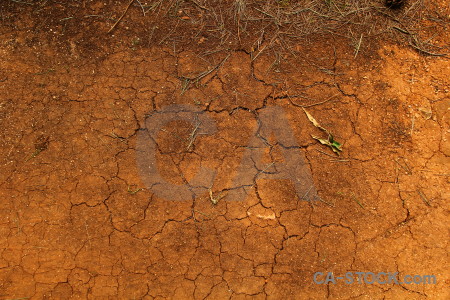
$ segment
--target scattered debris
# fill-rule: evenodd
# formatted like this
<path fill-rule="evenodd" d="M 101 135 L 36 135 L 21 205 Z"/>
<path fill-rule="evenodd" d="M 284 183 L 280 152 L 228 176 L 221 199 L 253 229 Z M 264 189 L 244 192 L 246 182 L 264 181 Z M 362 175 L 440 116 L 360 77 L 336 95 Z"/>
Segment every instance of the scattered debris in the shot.
<path fill-rule="evenodd" d="M 131 0 L 127 6 L 125 10 L 121 16 L 119 18 L 109 30 L 107 33 L 108 33 L 112 32 L 117 25 L 122 19 L 125 15 L 129 9 L 131 5 L 135 0 Z"/>
<path fill-rule="evenodd" d="M 363 34 L 361 34 L 360 38 L 356 45 L 355 46 L 355 53 L 354 58 L 356 59 L 357 56 L 360 50 L 361 44 L 362 44 Z"/>
<path fill-rule="evenodd" d="M 329 146 L 332 150 L 334 152 L 338 154 L 339 155 L 342 150 L 341 148 L 341 144 L 339 142 L 335 141 L 332 135 L 330 133 L 327 139 L 323 139 L 312 135 L 313 138 L 317 140 L 322 144 Z"/>
<path fill-rule="evenodd" d="M 328 137 L 325 139 L 317 137 L 313 135 L 311 135 L 311 136 L 322 144 L 329 146 L 332 150 L 334 152 L 339 155 L 342 150 L 341 147 L 342 145 L 334 139 L 333 135 L 326 129 L 319 124 L 310 113 L 305 110 L 306 109 L 302 107 L 303 110 L 308 118 L 314 126 L 320 129 L 326 133 L 327 133 Z"/>
<path fill-rule="evenodd" d="M 189 151 L 190 151 L 191 147 L 193 144 L 196 138 L 198 133 L 197 132 L 201 124 L 202 123 L 198 120 L 198 116 L 196 116 L 196 125 L 195 127 L 190 134 L 188 138 L 188 140 L 189 142 L 186 150 Z"/>
<path fill-rule="evenodd" d="M 399 159 L 394 160 L 404 171 L 405 169 L 406 174 L 408 175 L 412 175 L 412 172 L 405 159 L 402 156 L 403 163 L 402 165 L 399 161 Z"/>
<path fill-rule="evenodd" d="M 138 188 L 134 190 L 131 189 L 132 186 L 136 186 L 134 185 L 129 185 L 128 184 L 127 191 L 130 195 L 134 195 L 140 191 L 145 190 L 142 188 Z"/>
<path fill-rule="evenodd" d="M 354 200 L 361 208 L 365 209 L 365 207 L 361 203 L 352 192 L 351 196 L 352 200 Z"/>
<path fill-rule="evenodd" d="M 431 52 L 425 49 L 423 45 L 423 44 L 427 44 L 429 46 L 434 46 L 431 44 L 422 42 L 417 36 L 417 34 L 411 32 L 410 30 L 402 28 L 396 26 L 392 26 L 392 28 L 400 32 L 409 36 L 410 37 L 409 41 L 409 45 L 415 49 L 419 52 L 426 55 L 433 56 L 444 57 L 448 55 L 448 53 L 439 53 Z"/>
<path fill-rule="evenodd" d="M 433 114 L 431 109 L 427 108 L 420 107 L 419 109 L 418 109 L 421 114 L 425 120 L 427 120 L 431 119 Z"/>
<path fill-rule="evenodd" d="M 421 198 L 425 203 L 427 206 L 431 206 L 430 202 L 428 200 L 421 190 L 419 189 L 417 189 L 417 192 Z"/>
<path fill-rule="evenodd" d="M 220 192 L 219 193 L 216 198 L 213 197 L 213 193 L 211 188 L 209 188 L 209 192 L 210 200 L 214 206 L 215 205 L 219 202 L 220 198 L 221 200 L 224 196 L 225 198 L 225 195 L 222 195 L 222 191 Z"/>
<path fill-rule="evenodd" d="M 192 77 L 179 77 L 182 82 L 181 95 L 185 93 L 190 87 L 192 82 L 196 84 L 202 79 L 214 71 L 219 69 L 226 61 L 230 56 L 232 54 L 228 54 L 219 64 L 210 69 L 203 72 L 202 72 L 196 76 Z"/>
<path fill-rule="evenodd" d="M 40 153 L 48 148 L 49 142 L 49 136 L 41 135 L 35 140 L 34 147 L 35 147 L 35 151 L 33 153 L 26 161 L 28 161 L 33 158 L 40 154 Z"/>

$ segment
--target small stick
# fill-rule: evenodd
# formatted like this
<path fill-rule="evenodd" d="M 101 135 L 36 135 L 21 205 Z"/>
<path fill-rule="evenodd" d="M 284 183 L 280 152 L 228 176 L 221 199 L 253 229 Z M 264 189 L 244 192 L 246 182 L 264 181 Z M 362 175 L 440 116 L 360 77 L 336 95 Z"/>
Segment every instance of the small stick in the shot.
<path fill-rule="evenodd" d="M 196 138 L 197 134 L 197 131 L 200 126 L 201 123 L 199 122 L 198 121 L 195 127 L 191 133 L 190 136 L 189 141 L 190 141 L 187 147 L 187 150 L 188 152 L 194 142 Z"/>
<path fill-rule="evenodd" d="M 412 172 L 406 161 L 404 157 L 402 157 L 404 163 L 406 168 L 408 169 L 406 170 L 410 173 L 408 174 L 412 174 Z"/>
<path fill-rule="evenodd" d="M 337 158 L 333 155 L 331 155 L 325 152 L 318 149 L 314 149 L 317 151 L 325 155 L 329 156 L 333 158 Z"/>
<path fill-rule="evenodd" d="M 362 33 L 361 36 L 359 40 L 359 42 L 356 46 L 355 51 L 356 49 L 355 54 L 354 58 L 356 58 L 359 52 L 362 41 L 363 35 Z"/>
<path fill-rule="evenodd" d="M 255 56 L 250 60 L 253 61 L 264 51 L 267 46 L 268 45 L 264 45 L 264 47 L 255 55 L 257 56 Z"/>
<path fill-rule="evenodd" d="M 195 214 L 196 212 L 199 213 L 208 218 L 210 218 L 210 216 L 200 211 L 196 210 L 192 208 L 192 216 L 187 218 L 188 219 L 183 220 L 185 221 L 188 220 L 192 218 L 195 221 L 193 222 L 198 222 Z"/>
<path fill-rule="evenodd" d="M 145 10 L 143 6 L 139 0 L 136 0 L 141 8 L 143 12 L 144 17 L 146 14 Z"/>
<path fill-rule="evenodd" d="M 41 149 L 36 149 L 31 155 L 31 156 L 26 159 L 25 162 L 27 162 L 33 158 L 34 158 L 40 154 L 43 150 Z"/>
<path fill-rule="evenodd" d="M 215 205 L 219 202 L 220 198 L 221 199 L 227 195 L 220 195 L 223 193 L 221 192 L 220 191 L 216 198 L 213 197 L 213 193 L 211 188 L 209 188 L 209 192 L 210 200 L 214 206 Z"/>
<path fill-rule="evenodd" d="M 305 199 L 313 187 L 313 185 L 311 185 L 307 191 L 301 199 Z"/>
<path fill-rule="evenodd" d="M 275 163 L 276 162 L 271 162 L 273 163 L 268 164 L 263 170 L 258 173 L 258 174 L 263 173 L 269 168 L 273 166 Z"/>
<path fill-rule="evenodd" d="M 140 191 L 145 189 L 142 188 L 138 188 L 135 190 L 134 191 L 129 188 L 132 186 L 128 185 L 127 191 L 130 195 L 134 195 L 138 193 Z"/>
<path fill-rule="evenodd" d="M 91 238 L 88 231 L 87 221 L 85 219 L 85 228 L 89 244 L 92 249 Z"/>
<path fill-rule="evenodd" d="M 126 142 L 126 138 L 118 136 L 118 135 L 113 132 L 112 131 L 110 135 L 107 135 L 112 138 L 120 140 L 122 142 Z"/>
<path fill-rule="evenodd" d="M 180 22 L 180 20 L 181 19 L 177 18 L 177 23 L 173 26 L 171 27 L 173 27 L 171 31 L 164 37 L 160 40 L 158 44 L 160 45 L 168 38 L 169 38 L 172 33 L 177 29 Z"/>
<path fill-rule="evenodd" d="M 403 166 L 404 165 L 400 164 L 398 160 L 394 160 L 400 167 L 406 171 L 408 175 L 412 175 L 412 172 L 405 160 L 406 159 L 402 158 L 405 165 Z"/>
<path fill-rule="evenodd" d="M 230 56 L 232 54 L 228 54 L 219 64 L 208 70 L 200 73 L 200 74 L 194 77 L 182 77 L 183 81 L 182 91 L 181 94 L 183 94 L 189 89 L 191 82 L 198 82 L 208 75 L 214 71 L 219 69 L 225 62 Z"/>
<path fill-rule="evenodd" d="M 430 52 L 424 49 L 419 47 L 420 46 L 415 45 L 415 43 L 409 42 L 410 46 L 422 53 L 432 56 L 442 57 L 446 57 L 447 55 L 447 53 L 436 53 Z M 414 41 L 417 42 L 417 40 Z"/>
<path fill-rule="evenodd" d="M 210 216 L 200 211 L 194 209 L 193 212 L 196 212 L 201 214 L 209 218 L 210 218 Z"/>
<path fill-rule="evenodd" d="M 293 102 L 291 96 L 287 95 L 291 104 L 297 107 L 307 108 L 312 107 L 318 105 L 324 104 L 324 103 L 328 102 L 340 94 L 336 94 L 323 101 L 316 103 L 315 103 L 308 105 L 300 105 Z"/>
<path fill-rule="evenodd" d="M 16 217 L 15 222 L 17 226 L 17 233 L 19 234 L 21 230 L 20 221 L 18 212 L 16 212 L 17 218 Z"/>
<path fill-rule="evenodd" d="M 429 202 L 425 196 L 421 191 L 420 189 L 417 189 L 417 192 L 422 199 L 426 204 L 426 205 L 431 206 Z"/>
<path fill-rule="evenodd" d="M 278 23 L 275 17 L 275 16 L 272 15 L 264 11 L 257 8 L 254 9 L 256 10 L 267 16 L 268 16 L 274 19 L 275 22 L 278 26 Z"/>
<path fill-rule="evenodd" d="M 445 57 L 449 54 L 445 53 L 436 53 L 430 52 L 424 49 L 419 46 L 419 41 L 415 34 L 411 33 L 409 30 L 400 28 L 396 26 L 391 27 L 394 29 L 395 29 L 400 32 L 411 36 L 413 41 L 411 41 L 410 40 L 409 45 L 415 49 L 420 52 L 431 56 Z"/>
<path fill-rule="evenodd" d="M 415 118 L 415 115 L 413 113 L 411 123 L 411 128 L 410 135 L 414 134 L 413 133 L 414 127 Z"/>
<path fill-rule="evenodd" d="M 125 10 L 118 20 L 116 22 L 110 29 L 107 33 L 110 33 L 122 19 L 124 17 L 131 5 L 135 0 L 131 0 L 127 6 Z"/>
<path fill-rule="evenodd" d="M 328 202 L 324 200 L 319 197 L 318 196 L 318 200 L 321 202 L 322 202 L 331 207 L 334 207 L 334 204 Z"/>
<path fill-rule="evenodd" d="M 361 208 L 365 209 L 365 208 L 359 201 L 356 197 L 356 196 L 352 194 L 351 197 Z"/>
<path fill-rule="evenodd" d="M 406 30 L 396 26 L 391 27 L 394 29 L 395 29 L 400 32 L 406 34 L 411 34 L 410 32 Z"/>
<path fill-rule="evenodd" d="M 11 0 L 12 2 L 21 3 L 29 5 L 33 5 L 33 3 L 22 1 L 15 0 Z M 29 299 L 27 298 L 22 298 L 25 299 Z"/>
<path fill-rule="evenodd" d="M 208 11 L 210 10 L 206 7 L 200 4 L 196 1 L 195 0 L 191 0 L 191 3 L 192 1 L 195 5 L 204 10 Z"/>

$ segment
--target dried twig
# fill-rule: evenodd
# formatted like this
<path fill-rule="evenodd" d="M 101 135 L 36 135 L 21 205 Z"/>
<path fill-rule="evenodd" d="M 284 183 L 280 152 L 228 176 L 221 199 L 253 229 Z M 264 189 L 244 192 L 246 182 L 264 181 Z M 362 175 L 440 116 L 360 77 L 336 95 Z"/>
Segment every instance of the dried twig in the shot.
<path fill-rule="evenodd" d="M 431 206 L 430 202 L 428 200 L 420 189 L 417 189 L 417 192 L 421 198 L 425 203 L 427 206 Z"/>
<path fill-rule="evenodd" d="M 145 9 L 144 8 L 142 4 L 139 0 L 136 0 L 141 8 L 144 16 L 146 15 Z"/>
<path fill-rule="evenodd" d="M 444 57 L 448 55 L 447 53 L 437 53 L 431 52 L 427 50 L 420 46 L 422 44 L 415 34 L 410 32 L 408 29 L 404 29 L 396 26 L 393 26 L 392 28 L 402 33 L 410 36 L 411 40 L 409 41 L 409 45 L 421 53 L 432 56 L 435 56 Z"/>
<path fill-rule="evenodd" d="M 294 106 L 303 108 L 307 108 L 323 104 L 328 102 L 332 100 L 340 94 L 336 94 L 323 101 L 315 103 L 308 105 L 303 105 L 297 104 L 292 101 L 292 97 L 297 97 L 295 96 L 291 96 L 287 95 L 291 104 Z"/>
<path fill-rule="evenodd" d="M 214 71 L 219 69 L 225 62 L 230 56 L 232 54 L 228 54 L 219 64 L 210 69 L 206 71 L 202 72 L 196 76 L 192 77 L 182 77 L 183 83 L 182 90 L 181 94 L 184 94 L 189 88 L 191 84 L 191 82 L 197 82 L 199 81 Z"/>
<path fill-rule="evenodd" d="M 393 161 L 395 162 L 403 169 L 405 170 L 408 175 L 412 175 L 412 171 L 411 170 L 406 162 L 406 160 L 402 157 L 404 165 L 400 164 L 400 163 L 397 159 Z"/>
<path fill-rule="evenodd" d="M 358 54 L 362 43 L 363 35 L 362 33 L 358 43 L 355 47 L 355 53 L 354 58 L 356 58 Z"/>
<path fill-rule="evenodd" d="M 187 147 L 187 151 L 189 151 L 197 136 L 197 131 L 199 128 L 201 124 L 201 123 L 196 116 L 196 125 L 195 127 L 189 136 L 189 143 Z"/>
<path fill-rule="evenodd" d="M 209 192 L 210 200 L 213 205 L 216 205 L 219 201 L 221 199 L 227 195 L 222 195 L 222 192 L 218 192 L 220 193 L 216 196 L 218 197 L 213 197 L 213 193 L 211 188 L 209 188 Z"/>
<path fill-rule="evenodd" d="M 208 11 L 210 10 L 206 7 L 202 5 L 196 1 L 195 0 L 191 0 L 189 1 L 193 3 L 198 7 L 202 9 L 203 10 Z"/>
<path fill-rule="evenodd" d="M 107 33 L 108 33 L 112 32 L 119 22 L 120 22 L 127 12 L 131 5 L 135 0 L 131 0 L 127 6 L 125 10 L 118 20 L 114 24 L 109 30 Z"/>

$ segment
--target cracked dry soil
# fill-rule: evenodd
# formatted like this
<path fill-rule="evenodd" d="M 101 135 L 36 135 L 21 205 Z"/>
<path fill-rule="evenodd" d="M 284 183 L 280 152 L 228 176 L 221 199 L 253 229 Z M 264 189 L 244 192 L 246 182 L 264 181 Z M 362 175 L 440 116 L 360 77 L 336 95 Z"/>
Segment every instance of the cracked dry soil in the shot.
<path fill-rule="evenodd" d="M 0 299 L 448 299 L 448 220 L 450 135 L 450 61 L 444 58 L 424 57 L 406 47 L 384 45 L 372 56 L 355 58 L 351 49 L 337 48 L 324 41 L 316 43 L 299 58 L 286 60 L 273 68 L 273 57 L 263 52 L 256 60 L 244 51 L 219 52 L 201 58 L 193 51 L 160 46 L 143 49 L 118 48 L 99 60 L 89 60 L 45 46 L 39 52 L 17 40 L 15 46 L 4 42 L 1 47 L 0 96 Z M 227 201 L 226 191 L 235 176 L 258 122 L 257 112 L 272 106 L 282 107 L 321 201 L 302 201 L 290 180 L 255 178 L 243 201 Z M 216 126 L 215 134 L 193 136 L 195 123 L 175 119 L 160 130 L 156 140 L 156 160 L 161 177 L 171 184 L 184 185 L 194 178 L 201 166 L 217 171 L 209 187 L 187 199 L 163 199 L 143 182 L 136 159 L 137 137 L 148 115 L 174 104 L 192 105 L 213 120 Z M 340 276 L 349 271 L 391 272 L 437 276 L 437 284 L 426 285 L 366 284 L 313 284 L 314 272 L 332 272 Z M 301 106 L 307 106 L 308 111 L 344 145 L 340 158 L 310 136 L 322 134 L 307 118 Z M 275 135 L 262 156 L 262 165 L 284 160 Z M 223 62 L 218 69 L 188 87 L 186 80 Z"/>

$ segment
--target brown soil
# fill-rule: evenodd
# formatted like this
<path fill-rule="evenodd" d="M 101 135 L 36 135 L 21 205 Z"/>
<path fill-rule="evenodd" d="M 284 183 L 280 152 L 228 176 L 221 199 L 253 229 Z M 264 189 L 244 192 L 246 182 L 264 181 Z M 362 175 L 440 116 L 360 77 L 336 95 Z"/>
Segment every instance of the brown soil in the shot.
<path fill-rule="evenodd" d="M 135 2 L 111 32 L 107 33 L 125 10 L 127 2 L 77 1 L 66 3 L 54 1 L 6 1 L 0 5 L 0 129 L 0 299 L 449 299 L 448 242 L 450 154 L 450 60 L 445 56 L 428 55 L 401 31 L 386 37 L 370 37 L 357 53 L 348 39 L 334 35 L 315 34 L 282 50 L 283 39 L 256 43 L 251 35 L 234 38 L 226 48 L 215 36 L 190 35 L 197 27 L 172 27 L 172 22 L 153 30 Z M 157 185 L 148 185 L 139 150 L 140 137 L 154 124 L 147 120 L 171 105 L 188 105 L 215 124 L 211 133 L 191 120 L 172 120 L 156 133 L 154 152 L 159 176 L 170 185 L 187 186 L 192 193 L 182 199 L 177 189 L 170 200 L 161 196 Z M 437 276 L 436 284 L 314 284 L 314 272 L 332 272 L 337 276 L 360 271 Z M 274 119 L 272 124 L 285 124 L 278 132 L 292 131 L 297 145 L 282 145 L 277 134 L 267 136 L 267 143 L 259 145 L 264 155 L 252 167 L 239 169 L 263 113 L 272 107 L 282 107 L 287 123 Z M 270 166 L 285 162 L 288 147 L 299 159 L 301 182 L 311 181 L 318 199 L 301 197 L 292 180 L 270 178 Z M 246 171 L 263 173 L 247 186 L 244 201 L 232 201 L 229 196 L 237 173 Z M 310 136 L 327 137 L 307 119 L 304 108 L 343 145 L 339 156 Z M 429 20 L 423 20 L 423 38 L 432 32 L 436 47 L 426 52 L 445 52 L 448 41 L 445 22 L 436 29 L 425 26 Z M 450 8 L 445 0 L 429 4 L 436 14 L 450 19 Z M 169 20 L 183 22 L 194 18 L 194 12 L 182 7 Z M 180 1 L 201 10 L 202 1 Z"/>

